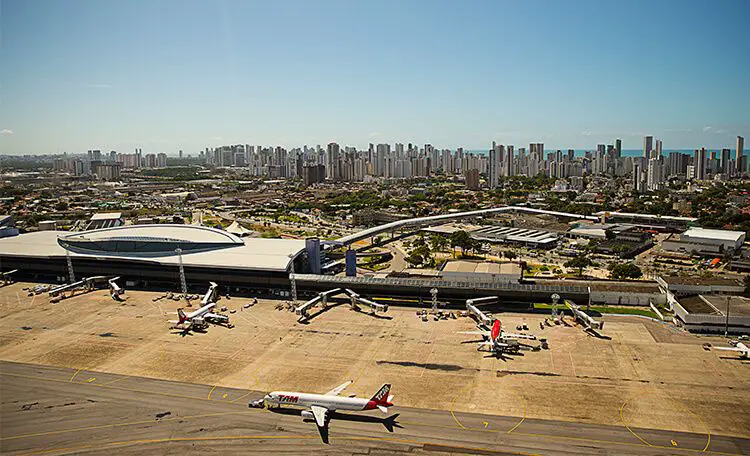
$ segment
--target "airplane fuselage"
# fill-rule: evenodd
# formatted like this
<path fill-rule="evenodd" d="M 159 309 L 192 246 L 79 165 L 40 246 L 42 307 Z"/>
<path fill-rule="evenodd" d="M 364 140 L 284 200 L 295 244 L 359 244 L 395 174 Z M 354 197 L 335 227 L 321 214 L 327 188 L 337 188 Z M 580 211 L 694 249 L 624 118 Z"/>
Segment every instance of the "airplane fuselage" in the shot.
<path fill-rule="evenodd" d="M 324 407 L 330 411 L 337 410 L 353 410 L 357 411 L 377 409 L 377 405 L 375 401 L 363 398 L 349 397 L 344 397 L 332 395 L 317 394 L 296 392 L 276 391 L 268 393 L 264 399 L 269 405 L 288 405 L 308 408 L 312 406 L 317 406 Z"/>

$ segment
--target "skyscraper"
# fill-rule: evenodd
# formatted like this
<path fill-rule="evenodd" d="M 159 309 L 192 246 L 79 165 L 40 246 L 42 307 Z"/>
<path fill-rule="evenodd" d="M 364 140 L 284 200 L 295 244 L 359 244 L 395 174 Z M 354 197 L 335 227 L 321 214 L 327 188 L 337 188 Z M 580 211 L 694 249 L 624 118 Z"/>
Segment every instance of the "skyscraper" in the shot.
<path fill-rule="evenodd" d="M 646 160 L 650 159 L 650 154 L 652 150 L 653 146 L 653 136 L 645 136 L 644 138 L 644 142 L 643 149 L 644 155 L 643 155 Z"/>
<path fill-rule="evenodd" d="M 655 158 L 661 158 L 662 154 L 662 141 L 657 139 L 656 142 Z"/>
<path fill-rule="evenodd" d="M 739 174 L 741 174 L 745 172 L 744 166 L 744 162 L 742 158 L 744 153 L 744 138 L 740 136 L 737 136 L 736 141 L 736 147 L 735 166 Z"/>
<path fill-rule="evenodd" d="M 706 163 L 706 149 L 702 148 L 699 150 L 695 150 L 694 157 L 693 165 L 695 169 L 694 179 L 701 180 L 705 179 Z"/>
<path fill-rule="evenodd" d="M 621 158 L 622 148 L 622 143 L 621 139 L 617 138 L 615 142 L 615 158 L 617 159 Z"/>

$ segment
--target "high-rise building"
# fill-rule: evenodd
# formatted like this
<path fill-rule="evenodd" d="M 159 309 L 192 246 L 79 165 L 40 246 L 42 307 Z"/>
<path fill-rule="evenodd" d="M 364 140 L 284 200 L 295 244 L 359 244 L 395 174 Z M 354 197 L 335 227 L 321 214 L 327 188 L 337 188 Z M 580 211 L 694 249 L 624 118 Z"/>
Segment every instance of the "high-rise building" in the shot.
<path fill-rule="evenodd" d="M 653 142 L 653 136 L 645 136 L 644 139 L 643 152 L 643 156 L 646 160 L 651 159 L 650 154 L 652 150 Z"/>
<path fill-rule="evenodd" d="M 492 147 L 489 153 L 489 185 L 492 190 L 499 185 L 499 178 L 501 174 L 503 156 L 505 152 L 505 147 L 502 145 L 497 145 L 493 140 Z"/>
<path fill-rule="evenodd" d="M 733 171 L 731 164 L 731 152 L 729 148 L 724 148 L 721 152 L 720 165 L 721 173 L 728 177 Z"/>
<path fill-rule="evenodd" d="M 656 141 L 655 158 L 661 158 L 662 154 L 662 141 L 657 139 Z"/>
<path fill-rule="evenodd" d="M 744 151 L 744 138 L 740 136 L 737 136 L 736 141 L 735 163 L 735 167 L 740 175 L 746 171 L 745 166 L 745 160 L 743 159 Z"/>
<path fill-rule="evenodd" d="M 479 170 L 475 168 L 466 171 L 465 175 L 466 187 L 471 190 L 479 190 Z"/>
<path fill-rule="evenodd" d="M 705 174 L 706 170 L 706 148 L 702 148 L 699 150 L 695 150 L 693 164 L 695 172 L 693 177 L 697 180 L 704 180 L 706 176 Z"/>
<path fill-rule="evenodd" d="M 617 138 L 615 142 L 615 158 L 617 159 L 621 158 L 622 154 L 622 143 L 621 139 Z"/>

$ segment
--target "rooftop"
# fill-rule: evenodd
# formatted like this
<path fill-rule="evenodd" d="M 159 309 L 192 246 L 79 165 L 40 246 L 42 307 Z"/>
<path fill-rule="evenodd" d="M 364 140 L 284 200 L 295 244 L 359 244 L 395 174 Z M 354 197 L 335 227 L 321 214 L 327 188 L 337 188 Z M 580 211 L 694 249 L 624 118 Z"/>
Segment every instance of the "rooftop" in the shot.
<path fill-rule="evenodd" d="M 704 314 L 722 316 L 726 316 L 727 306 L 729 306 L 729 316 L 750 316 L 750 299 L 738 296 L 700 295 L 679 299 L 680 305 L 691 314 Z"/>
<path fill-rule="evenodd" d="M 683 235 L 691 238 L 708 239 L 718 239 L 727 241 L 738 242 L 745 236 L 745 232 L 741 231 L 735 231 L 711 229 L 699 228 L 691 228 L 683 233 Z"/>
<path fill-rule="evenodd" d="M 241 239 L 218 230 L 190 225 L 147 225 L 145 226 L 132 226 L 95 231 L 117 231 L 115 239 L 109 238 L 106 242 L 142 242 L 149 236 L 159 238 L 158 242 L 165 239 L 190 239 L 196 242 L 210 244 L 218 239 L 226 239 L 213 248 L 209 246 L 200 250 L 183 250 L 182 260 L 186 267 L 226 268 L 283 272 L 287 270 L 292 259 L 305 250 L 305 240 L 251 238 Z M 123 251 L 111 250 L 91 251 L 74 248 L 67 250 L 57 241 L 70 233 L 55 231 L 40 231 L 21 235 L 0 239 L 0 256 L 7 256 L 58 259 L 64 258 L 68 252 L 73 260 L 78 257 L 88 258 L 138 261 L 161 264 L 167 266 L 176 266 L 179 262 L 179 257 L 173 250 L 165 251 L 152 251 L 145 254 L 140 251 Z M 96 232 L 74 233 L 74 236 L 103 236 Z M 132 241 L 122 241 L 121 235 L 130 235 Z"/>

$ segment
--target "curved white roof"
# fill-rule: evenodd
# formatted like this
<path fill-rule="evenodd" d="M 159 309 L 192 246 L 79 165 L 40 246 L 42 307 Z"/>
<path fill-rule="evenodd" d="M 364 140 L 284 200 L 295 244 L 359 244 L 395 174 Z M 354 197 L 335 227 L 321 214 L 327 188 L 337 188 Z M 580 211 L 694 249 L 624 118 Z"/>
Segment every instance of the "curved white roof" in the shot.
<path fill-rule="evenodd" d="M 75 240 L 90 241 L 130 240 L 167 241 L 191 243 L 209 243 L 243 245 L 244 243 L 242 239 L 228 232 L 213 228 L 193 225 L 167 224 L 152 224 L 147 225 L 133 225 L 99 229 L 69 234 L 60 237 L 61 239 L 75 241 Z"/>

